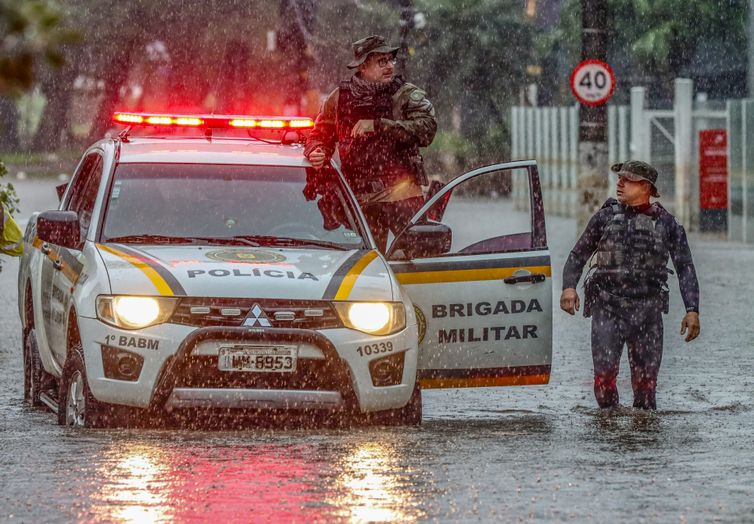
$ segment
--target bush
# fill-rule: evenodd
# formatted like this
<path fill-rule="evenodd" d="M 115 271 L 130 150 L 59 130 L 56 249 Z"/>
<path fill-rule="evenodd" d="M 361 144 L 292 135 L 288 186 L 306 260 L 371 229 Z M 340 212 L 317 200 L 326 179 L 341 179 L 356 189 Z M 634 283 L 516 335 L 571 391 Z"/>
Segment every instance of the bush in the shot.
<path fill-rule="evenodd" d="M 11 215 L 15 214 L 18 210 L 19 199 L 16 194 L 15 189 L 11 183 L 4 183 L 0 182 L 0 203 L 2 203 L 3 208 L 8 210 Z M 7 173 L 7 169 L 1 160 L 0 163 L 0 181 Z"/>

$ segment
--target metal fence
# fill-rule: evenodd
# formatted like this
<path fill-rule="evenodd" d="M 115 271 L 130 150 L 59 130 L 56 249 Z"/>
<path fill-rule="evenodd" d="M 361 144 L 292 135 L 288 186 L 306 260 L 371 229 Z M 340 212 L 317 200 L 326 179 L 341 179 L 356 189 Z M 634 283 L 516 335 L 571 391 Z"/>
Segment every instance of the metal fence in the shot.
<path fill-rule="evenodd" d="M 578 156 L 578 130 L 579 120 L 578 105 L 568 107 L 513 107 L 512 112 L 512 159 L 535 159 L 538 163 L 546 211 L 551 214 L 571 217 L 576 216 Z M 628 106 L 608 106 L 609 161 L 613 162 L 628 158 L 630 135 L 630 114 Z M 518 208 L 526 204 L 522 200 L 528 197 L 528 193 L 513 186 L 513 196 Z"/>
<path fill-rule="evenodd" d="M 727 104 L 728 122 L 728 163 L 729 167 L 728 200 L 728 238 L 754 244 L 754 99 L 729 100 Z"/>
<path fill-rule="evenodd" d="M 702 96 L 693 97 L 693 81 L 676 78 L 674 100 L 647 102 L 644 87 L 631 88 L 631 106 L 608 106 L 608 147 L 610 163 L 631 158 L 651 162 L 660 172 L 658 189 L 662 195 L 662 203 L 690 230 L 698 230 L 700 225 L 699 135 L 703 129 L 726 129 L 728 134 L 729 180 L 728 235 L 730 239 L 754 243 L 754 129 L 754 99 L 722 101 L 708 101 Z M 578 105 L 567 107 L 514 107 L 511 113 L 513 160 L 536 159 L 539 165 L 546 210 L 549 214 L 576 217 L 578 157 Z M 513 194 L 518 206 L 525 194 L 513 187 Z M 614 194 L 614 178 L 610 176 L 611 184 L 609 194 Z"/>

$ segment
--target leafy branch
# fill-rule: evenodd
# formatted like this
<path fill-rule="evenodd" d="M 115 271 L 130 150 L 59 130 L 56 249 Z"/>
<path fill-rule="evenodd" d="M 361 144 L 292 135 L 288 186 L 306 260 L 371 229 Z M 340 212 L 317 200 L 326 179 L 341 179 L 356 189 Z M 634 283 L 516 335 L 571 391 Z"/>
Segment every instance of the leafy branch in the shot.
<path fill-rule="evenodd" d="M 19 200 L 14 187 L 11 183 L 4 183 L 0 182 L 0 202 L 4 210 L 6 208 L 11 215 L 18 211 Z M 0 181 L 7 174 L 7 170 L 4 164 L 0 160 Z"/>

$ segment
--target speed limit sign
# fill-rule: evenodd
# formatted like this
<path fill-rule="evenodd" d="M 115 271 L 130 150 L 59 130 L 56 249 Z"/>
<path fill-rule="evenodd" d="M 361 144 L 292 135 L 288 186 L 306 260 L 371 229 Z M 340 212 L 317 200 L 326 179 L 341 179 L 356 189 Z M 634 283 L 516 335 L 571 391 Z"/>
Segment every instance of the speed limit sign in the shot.
<path fill-rule="evenodd" d="M 576 66 L 573 70 L 570 80 L 571 89 L 575 97 L 583 104 L 589 106 L 597 106 L 605 104 L 611 97 L 614 91 L 616 83 L 614 73 L 608 64 L 599 60 L 585 60 Z"/>

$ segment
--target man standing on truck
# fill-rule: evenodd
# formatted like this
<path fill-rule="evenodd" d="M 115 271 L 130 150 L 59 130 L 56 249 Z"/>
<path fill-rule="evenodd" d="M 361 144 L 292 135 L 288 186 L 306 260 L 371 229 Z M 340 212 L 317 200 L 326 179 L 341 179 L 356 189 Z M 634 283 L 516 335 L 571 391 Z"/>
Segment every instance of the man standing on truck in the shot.
<path fill-rule="evenodd" d="M 314 168 L 320 169 L 329 162 L 337 146 L 343 173 L 357 197 L 379 249 L 385 251 L 389 232 L 397 234 L 424 203 L 421 185 L 428 184 L 419 148 L 428 146 L 434 138 L 437 128 L 433 107 L 425 92 L 395 75 L 394 69 L 398 47 L 388 46 L 384 37 L 373 35 L 353 43 L 354 59 L 347 66 L 356 72 L 351 78 L 342 82 L 326 99 L 315 122 L 315 126 L 307 139 L 304 153 Z"/>

